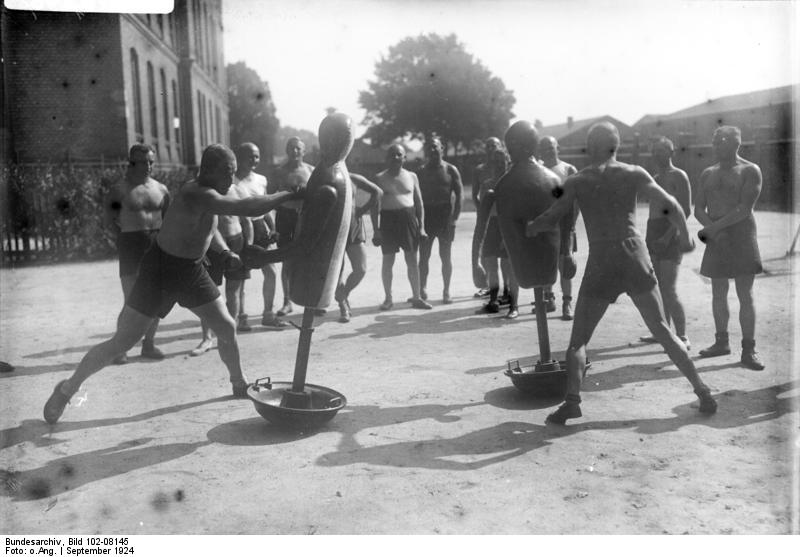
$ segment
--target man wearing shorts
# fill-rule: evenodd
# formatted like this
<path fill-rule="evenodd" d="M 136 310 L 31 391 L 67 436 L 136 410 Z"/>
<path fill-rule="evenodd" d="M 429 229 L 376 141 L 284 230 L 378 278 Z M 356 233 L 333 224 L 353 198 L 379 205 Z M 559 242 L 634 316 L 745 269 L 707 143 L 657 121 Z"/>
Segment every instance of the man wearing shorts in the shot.
<path fill-rule="evenodd" d="M 760 168 L 737 154 L 742 141 L 740 129 L 732 126 L 722 126 L 715 131 L 712 143 L 718 163 L 704 170 L 700 178 L 694 215 L 704 227 L 697 235 L 706 245 L 700 273 L 712 280 L 712 308 L 716 332 L 716 341 L 711 347 L 700 351 L 701 358 L 730 354 L 728 331 L 729 311 L 727 299 L 729 280 L 733 278 L 740 305 L 739 318 L 742 334 L 741 364 L 751 369 L 760 370 L 765 368 L 755 350 L 755 311 L 753 293 L 754 275 L 763 271 L 753 210 L 761 191 L 762 179 Z"/>
<path fill-rule="evenodd" d="M 553 136 L 543 136 L 540 141 L 538 147 L 538 154 L 544 166 L 556 174 L 563 184 L 569 176 L 577 173 L 577 169 L 572 165 L 560 160 L 558 156 L 558 142 Z M 577 239 L 575 226 L 579 212 L 576 202 L 572 209 L 563 218 L 560 224 L 560 240 L 562 244 L 559 253 L 564 254 L 574 254 L 577 250 Z M 568 265 L 566 257 L 559 257 L 558 269 L 562 294 L 562 320 L 572 320 L 572 279 L 566 271 Z M 544 291 L 547 312 L 552 312 L 556 310 L 555 297 L 551 287 L 547 287 Z"/>
<path fill-rule="evenodd" d="M 420 298 L 427 300 L 427 282 L 429 271 L 429 261 L 431 256 L 433 241 L 438 238 L 443 280 L 443 303 L 451 304 L 450 286 L 453 268 L 451 250 L 455 232 L 455 224 L 460 215 L 463 191 L 463 186 L 459 172 L 455 166 L 443 160 L 443 145 L 437 137 L 428 138 L 425 147 L 426 163 L 417 173 L 425 214 L 425 236 L 420 239 Z"/>
<path fill-rule="evenodd" d="M 117 328 L 112 338 L 90 349 L 69 379 L 58 382 L 43 409 L 44 420 L 51 425 L 57 422 L 69 401 L 84 381 L 136 344 L 157 317 L 165 318 L 176 302 L 189 309 L 210 326 L 218 336 L 220 357 L 228 369 L 233 395 L 241 398 L 246 396 L 248 383 L 242 371 L 236 333 L 236 324 L 222 300 L 202 261 L 209 248 L 220 252 L 224 245 L 216 228 L 218 215 L 256 216 L 264 214 L 283 202 L 301 197 L 302 193 L 284 192 L 269 196 L 234 199 L 225 195 L 231 186 L 236 168 L 236 158 L 226 146 L 216 144 L 204 149 L 198 178 L 187 183 L 179 190 L 166 213 L 155 241 L 142 260 L 136 281 L 117 321 Z M 230 254 L 229 267 L 235 267 L 242 264 L 236 255 Z"/>
<path fill-rule="evenodd" d="M 131 147 L 129 153 L 129 167 L 125 178 L 113 185 L 105 201 L 106 221 L 117 232 L 117 246 L 119 257 L 119 272 L 124 298 L 128 298 L 136 278 L 140 262 L 154 240 L 161 226 L 163 216 L 169 205 L 170 197 L 166 186 L 150 177 L 155 160 L 155 153 L 151 145 L 137 144 Z M 163 352 L 154 346 L 154 339 L 159 320 L 154 320 L 151 326 L 145 333 L 142 344 L 141 355 L 146 358 L 159 360 L 164 358 Z M 114 362 L 118 364 L 127 363 L 127 356 L 124 352 Z"/>
<path fill-rule="evenodd" d="M 666 321 L 673 324 L 677 335 L 689 350 L 690 344 L 686 334 L 686 321 L 684 309 L 676 288 L 678 273 L 683 256 L 677 236 L 677 230 L 665 215 L 664 208 L 652 202 L 649 207 L 649 216 L 647 225 L 646 242 L 656 275 L 664 306 Z M 653 143 L 652 153 L 657 172 L 654 179 L 665 191 L 676 199 L 681 206 L 686 217 L 691 214 L 691 187 L 687 174 L 672 163 L 674 148 L 672 141 L 665 137 L 660 137 Z M 653 336 L 647 336 L 640 339 L 645 342 L 657 342 Z"/>
<path fill-rule="evenodd" d="M 616 161 L 616 154 L 620 141 L 618 130 L 610 122 L 601 122 L 590 127 L 587 139 L 589 166 L 567 179 L 563 187 L 563 193 L 549 209 L 528 223 L 526 234 L 530 237 L 557 227 L 561 218 L 571 210 L 576 199 L 583 215 L 589 242 L 589 255 L 576 306 L 573 326 L 567 353 L 567 392 L 565 402 L 546 419 L 549 423 L 564 424 L 567 419 L 581 417 L 580 390 L 586 363 L 586 346 L 609 305 L 624 291 L 630 296 L 654 337 L 662 344 L 670 358 L 689 381 L 700 401 L 699 411 L 707 415 L 716 412 L 717 404 L 700 378 L 686 348 L 668 326 L 664 318 L 656 278 L 644 242 L 635 226 L 636 197 L 642 197 L 665 208 L 667 216 L 678 231 L 681 250 L 688 251 L 694 248 L 689 235 L 683 210 L 678 202 L 664 191 L 643 168 Z"/>
<path fill-rule="evenodd" d="M 366 253 L 366 234 L 363 220 L 365 214 L 369 213 L 372 219 L 373 231 L 377 229 L 380 201 L 383 194 L 380 187 L 358 174 L 350 173 L 350 177 L 354 186 L 353 191 L 354 198 L 358 189 L 369 194 L 369 200 L 359 207 L 354 200 L 350 226 L 346 244 L 346 253 L 351 265 L 351 272 L 345 280 L 344 273 L 344 261 L 335 294 L 335 298 L 338 303 L 340 311 L 339 323 L 348 323 L 352 315 L 348 297 L 365 276 L 367 270 Z"/>
<path fill-rule="evenodd" d="M 420 276 L 418 260 L 418 251 L 421 237 L 424 237 L 424 210 L 417 175 L 404 169 L 403 165 L 406 159 L 405 148 L 394 143 L 387 151 L 387 169 L 376 175 L 376 182 L 383 193 L 378 227 L 374 234 L 373 243 L 381 248 L 383 256 L 382 265 L 382 280 L 386 298 L 378 308 L 383 311 L 390 310 L 393 306 L 392 288 L 393 276 L 393 269 L 396 253 L 402 248 L 407 268 L 407 274 L 413 296 L 408 300 L 415 309 L 432 309 L 432 306 L 423 300 L 420 295 Z"/>
<path fill-rule="evenodd" d="M 286 191 L 291 192 L 305 188 L 313 170 L 313 166 L 303 161 L 306 147 L 302 140 L 297 137 L 291 137 L 287 142 L 286 147 L 287 161 L 276 170 L 275 179 L 268 184 L 268 193 L 282 192 Z M 279 248 L 289 244 L 293 241 L 300 211 L 302 207 L 302 201 L 293 201 L 280 206 L 275 210 L 275 224 L 278 237 L 277 242 Z M 282 262 L 281 280 L 284 299 L 282 308 L 277 312 L 277 316 L 282 317 L 294 311 L 289 296 L 289 262 Z"/>

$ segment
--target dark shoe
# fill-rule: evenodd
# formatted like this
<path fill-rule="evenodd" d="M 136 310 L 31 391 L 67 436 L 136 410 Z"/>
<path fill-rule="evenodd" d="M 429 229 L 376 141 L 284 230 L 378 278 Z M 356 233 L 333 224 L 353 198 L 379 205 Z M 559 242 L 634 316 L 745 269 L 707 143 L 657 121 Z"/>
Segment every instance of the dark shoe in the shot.
<path fill-rule="evenodd" d="M 283 330 L 289 327 L 289 323 L 285 321 L 280 319 L 277 316 L 270 314 L 262 316 L 261 325 L 269 329 L 276 330 Z"/>
<path fill-rule="evenodd" d="M 351 312 L 348 300 L 343 300 L 339 302 L 340 316 L 338 320 L 341 323 L 348 323 L 351 318 Z"/>
<path fill-rule="evenodd" d="M 511 301 L 511 297 L 507 293 L 497 297 L 497 304 L 501 306 L 508 305 L 510 305 Z"/>
<path fill-rule="evenodd" d="M 556 304 L 554 296 L 552 297 L 546 297 L 544 301 L 545 303 L 545 309 L 546 313 L 553 313 L 556 309 Z M 534 301 L 531 303 L 532 307 L 531 313 L 536 313 L 536 305 Z"/>
<path fill-rule="evenodd" d="M 115 365 L 124 365 L 128 363 L 128 359 L 127 354 L 123 353 L 115 358 L 112 362 Z"/>
<path fill-rule="evenodd" d="M 717 403 L 713 398 L 708 388 L 703 389 L 698 389 L 694 391 L 700 400 L 699 411 L 700 413 L 710 415 L 716 413 L 717 409 Z"/>
<path fill-rule="evenodd" d="M 548 415 L 545 422 L 561 425 L 564 425 L 567 419 L 571 419 L 581 417 L 582 414 L 579 403 L 570 401 L 566 401 L 559 406 L 559 407 L 556 411 Z"/>
<path fill-rule="evenodd" d="M 237 328 L 237 332 L 248 332 L 252 330 L 252 327 L 248 323 L 248 316 L 243 314 L 239 316 L 238 321 Z"/>
<path fill-rule="evenodd" d="M 572 297 L 564 297 L 562 300 L 562 315 L 561 319 L 565 321 L 569 321 L 573 320 L 572 303 Z"/>
<path fill-rule="evenodd" d="M 419 309 L 425 309 L 427 310 L 432 309 L 432 306 L 423 299 L 412 299 L 410 303 L 411 303 L 412 308 Z"/>
<path fill-rule="evenodd" d="M 280 317 L 285 316 L 293 312 L 293 307 L 291 303 L 290 302 L 286 302 L 282 308 L 278 311 L 276 315 Z"/>
<path fill-rule="evenodd" d="M 497 301 L 489 301 L 487 304 L 483 305 L 480 309 L 475 312 L 477 314 L 490 314 L 499 313 L 499 305 Z"/>
<path fill-rule="evenodd" d="M 380 312 L 381 311 L 387 311 L 392 309 L 393 307 L 393 301 L 390 299 L 386 299 L 379 307 Z"/>
<path fill-rule="evenodd" d="M 61 380 L 55 387 L 53 392 L 50 396 L 45 404 L 43 411 L 44 420 L 49 424 L 55 424 L 61 416 L 72 395 L 67 395 L 62 392 L 61 388 L 66 382 L 66 380 Z"/>
<path fill-rule="evenodd" d="M 10 364 L 6 362 L 2 361 L 0 361 L 0 373 L 9 373 L 13 372 L 15 368 Z"/>
<path fill-rule="evenodd" d="M 651 344 L 649 343 L 658 343 L 658 341 L 652 335 L 650 336 L 643 336 L 639 338 L 640 342 Z"/>
<path fill-rule="evenodd" d="M 755 350 L 755 340 L 742 340 L 742 353 L 740 361 L 742 365 L 753 370 L 763 370 L 765 367 L 763 363 L 758 356 L 757 352 Z"/>
<path fill-rule="evenodd" d="M 163 360 L 165 357 L 164 353 L 158 348 L 152 345 L 146 345 L 142 344 L 141 356 L 148 359 L 159 360 Z"/>
<path fill-rule="evenodd" d="M 240 382 L 232 382 L 232 394 L 234 398 L 247 398 L 247 391 L 250 386 L 247 382 L 242 381 Z"/>
<path fill-rule="evenodd" d="M 716 333 L 716 339 L 714 344 L 707 348 L 699 351 L 700 358 L 706 358 L 727 355 L 731 353 L 729 342 L 728 333 Z"/>

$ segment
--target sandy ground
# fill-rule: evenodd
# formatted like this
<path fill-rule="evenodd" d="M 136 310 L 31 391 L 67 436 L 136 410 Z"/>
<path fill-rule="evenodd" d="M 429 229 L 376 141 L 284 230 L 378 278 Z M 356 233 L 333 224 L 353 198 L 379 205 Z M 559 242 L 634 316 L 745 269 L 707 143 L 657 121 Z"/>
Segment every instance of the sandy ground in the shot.
<path fill-rule="evenodd" d="M 259 417 L 250 401 L 229 398 L 227 375 L 215 351 L 195 359 L 186 355 L 199 339 L 198 319 L 179 307 L 162 322 L 157 341 L 169 358 L 159 363 L 133 357 L 128 365 L 110 367 L 89 380 L 54 428 L 41 420 L 42 406 L 57 380 L 67 378 L 87 349 L 111 334 L 122 302 L 115 261 L 0 270 L 0 358 L 16 365 L 16 372 L 0 376 L 0 468 L 6 471 L 0 501 L 0 522 L 5 533 L 250 534 L 485 534 L 489 533 L 772 534 L 798 533 L 798 424 L 796 258 L 783 258 L 796 225 L 787 214 L 758 213 L 759 239 L 768 272 L 757 279 L 758 349 L 768 367 L 759 373 L 739 367 L 738 303 L 731 288 L 733 355 L 696 362 L 721 405 L 713 418 L 699 417 L 690 387 L 659 346 L 641 344 L 644 325 L 627 296 L 611 306 L 589 349 L 594 364 L 585 385 L 583 417 L 563 427 L 545 425 L 544 418 L 559 402 L 532 398 L 517 391 L 502 373 L 506 359 L 538 354 L 535 318 L 529 312 L 533 291 L 522 291 L 522 315 L 517 321 L 477 314 L 468 256 L 475 213 L 466 213 L 459 225 L 455 248 L 454 305 L 442 306 L 440 266 L 435 257 L 429 287 L 434 309 L 425 313 L 398 302 L 391 312 L 376 311 L 382 299 L 379 249 L 370 247 L 370 272 L 351 298 L 355 318 L 348 325 L 337 324 L 335 308 L 316 322 L 307 381 L 335 389 L 347 395 L 348 406 L 321 430 L 300 435 L 283 431 Z M 275 332 L 256 327 L 238 340 L 249 379 L 291 380 L 298 337 L 297 330 Z M 702 249 L 686 256 L 679 284 L 687 312 L 692 354 L 713 340 L 709 282 L 698 274 Z M 554 353 L 563 356 L 571 325 L 551 313 L 549 327 Z M 401 257 L 395 266 L 395 300 L 402 301 L 410 294 Z M 260 277 L 246 284 L 250 315 L 260 310 Z M 587 246 L 580 224 L 579 274 L 581 278 Z"/>

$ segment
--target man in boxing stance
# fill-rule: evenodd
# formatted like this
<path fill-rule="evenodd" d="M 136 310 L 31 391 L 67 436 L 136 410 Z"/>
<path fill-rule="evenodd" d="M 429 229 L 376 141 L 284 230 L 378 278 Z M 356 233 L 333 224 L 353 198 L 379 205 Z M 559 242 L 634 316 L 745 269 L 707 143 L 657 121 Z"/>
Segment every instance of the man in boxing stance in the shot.
<path fill-rule="evenodd" d="M 552 230 L 577 201 L 585 222 L 589 244 L 589 256 L 575 310 L 575 317 L 567 353 L 567 392 L 565 402 L 546 419 L 549 423 L 564 424 L 567 419 L 581 417 L 580 390 L 586 363 L 586 347 L 597 325 L 610 304 L 624 291 L 630 296 L 654 337 L 664 346 L 670 358 L 688 379 L 700 401 L 699 412 L 712 415 L 718 407 L 708 387 L 702 382 L 684 345 L 671 330 L 665 321 L 655 275 L 644 242 L 635 226 L 636 197 L 642 197 L 665 208 L 666 215 L 677 230 L 682 251 L 690 251 L 693 247 L 682 207 L 659 186 L 642 167 L 617 162 L 616 155 L 620 142 L 618 130 L 610 122 L 601 122 L 590 127 L 587 139 L 589 166 L 567 179 L 557 202 L 527 225 L 527 235 L 532 236 Z"/>

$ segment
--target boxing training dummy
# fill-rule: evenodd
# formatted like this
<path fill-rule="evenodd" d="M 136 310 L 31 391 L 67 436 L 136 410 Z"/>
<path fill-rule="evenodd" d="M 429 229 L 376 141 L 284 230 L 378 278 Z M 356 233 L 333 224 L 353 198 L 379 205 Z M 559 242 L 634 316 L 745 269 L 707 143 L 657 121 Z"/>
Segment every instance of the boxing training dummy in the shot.
<path fill-rule="evenodd" d="M 526 237 L 525 231 L 527 222 L 547 210 L 556 200 L 561 191 L 559 178 L 551 171 L 536 161 L 534 156 L 539 139 L 536 129 L 529 121 L 518 121 L 509 128 L 505 135 L 505 141 L 512 165 L 506 174 L 497 183 L 494 190 L 487 197 L 491 197 L 497 212 L 498 223 L 516 280 L 521 288 L 534 288 L 541 359 L 540 363 L 550 363 L 550 356 L 543 288 L 554 284 L 557 278 L 560 238 L 558 227 L 531 238 Z"/>
<path fill-rule="evenodd" d="M 353 144 L 352 124 L 349 117 L 339 112 L 324 118 L 319 129 L 320 151 L 321 159 L 307 182 L 303 206 L 300 212 L 294 242 L 274 250 L 266 250 L 257 246 L 248 246 L 242 257 L 244 264 L 249 268 L 259 268 L 268 263 L 286 261 L 289 268 L 289 297 L 293 303 L 309 308 L 324 308 L 331 304 L 343 261 L 353 206 L 352 184 L 344 161 Z"/>
<path fill-rule="evenodd" d="M 249 268 L 259 268 L 268 263 L 284 261 L 289 265 L 289 297 L 292 302 L 305 307 L 299 340 L 292 389 L 284 392 L 280 406 L 306 409 L 311 408 L 312 400 L 309 392 L 305 392 L 305 380 L 313 328 L 314 308 L 326 308 L 332 302 L 343 262 L 353 206 L 353 187 L 344 161 L 353 145 L 352 123 L 349 117 L 340 113 L 334 113 L 322 120 L 319 130 L 320 152 L 321 159 L 307 182 L 303 206 L 300 212 L 294 241 L 273 251 L 249 245 L 242 254 L 242 261 Z"/>

